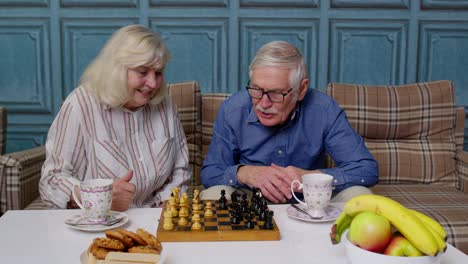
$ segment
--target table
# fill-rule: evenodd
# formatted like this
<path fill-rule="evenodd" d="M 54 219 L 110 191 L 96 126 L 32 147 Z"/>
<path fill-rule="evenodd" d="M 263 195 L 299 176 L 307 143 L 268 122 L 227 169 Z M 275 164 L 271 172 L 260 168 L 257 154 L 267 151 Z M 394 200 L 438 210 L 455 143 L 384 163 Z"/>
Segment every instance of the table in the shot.
<path fill-rule="evenodd" d="M 348 264 L 343 243 L 332 245 L 329 239 L 329 232 L 332 222 L 322 223 L 308 223 L 289 218 L 286 213 L 286 205 L 269 205 L 271 209 L 275 211 L 275 219 L 281 231 L 281 241 L 243 242 L 181 242 L 163 243 L 164 251 L 164 263 L 202 263 L 206 264 L 273 263 L 319 263 L 342 264 Z M 0 263 L 80 263 L 79 256 L 84 252 L 95 237 L 103 236 L 102 232 L 92 233 L 71 229 L 63 223 L 64 218 L 77 211 L 69 210 L 25 210 L 19 211 L 9 210 L 0 219 Z M 122 227 L 134 231 L 139 227 L 155 233 L 161 208 L 153 208 L 139 209 L 135 208 L 125 212 L 129 215 L 130 221 Z M 468 263 L 468 256 L 449 244 L 448 249 L 442 260 L 442 264 Z"/>

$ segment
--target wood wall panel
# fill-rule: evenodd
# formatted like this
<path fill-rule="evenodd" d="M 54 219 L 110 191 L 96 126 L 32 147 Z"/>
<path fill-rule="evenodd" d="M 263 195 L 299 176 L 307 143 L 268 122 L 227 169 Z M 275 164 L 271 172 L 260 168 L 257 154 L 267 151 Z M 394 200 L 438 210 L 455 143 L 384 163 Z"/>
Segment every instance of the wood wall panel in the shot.
<path fill-rule="evenodd" d="M 2 53 L 0 62 L 3 66 L 0 72 L 0 86 L 3 90 L 0 94 L 0 104 L 8 107 L 8 113 L 12 115 L 33 113 L 36 114 L 48 114 L 52 113 L 51 102 L 50 67 L 49 26 L 49 21 L 45 19 L 26 19 L 10 20 L 0 19 L 0 50 L 7 51 Z"/>
<path fill-rule="evenodd" d="M 46 7 L 49 5 L 49 1 L 47 0 L 0 0 L 0 6 L 9 7 L 16 7 L 20 6 L 25 7 Z"/>
<path fill-rule="evenodd" d="M 331 6 L 335 8 L 391 8 L 405 8 L 405 9 L 409 8 L 409 0 L 331 0 Z"/>
<path fill-rule="evenodd" d="M 337 82 L 374 84 L 398 84 L 406 82 L 406 62 L 407 23 L 403 21 L 355 21 L 334 21 L 331 23 L 330 64 L 330 81 Z"/>
<path fill-rule="evenodd" d="M 240 87 L 244 87 L 248 81 L 248 68 L 251 61 L 259 48 L 270 41 L 279 40 L 287 41 L 292 43 L 302 51 L 307 66 L 311 86 L 317 87 L 317 80 L 318 32 L 318 21 L 314 20 L 269 19 L 245 19 L 240 21 L 240 50 L 242 53 L 240 54 L 241 62 L 239 71 L 240 73 L 239 79 L 241 80 Z"/>
<path fill-rule="evenodd" d="M 420 24 L 421 45 L 419 58 L 420 72 L 419 70 L 418 80 L 438 80 L 442 79 L 457 80 L 459 84 L 468 84 L 468 23 L 443 23 L 432 21 L 425 21 Z M 458 105 L 467 105 L 468 91 L 465 87 L 459 87 L 456 82 L 456 97 Z"/>
<path fill-rule="evenodd" d="M 172 57 L 166 72 L 166 79 L 171 80 L 188 81 L 192 80 L 196 77 L 203 93 L 212 92 L 228 92 L 227 79 L 227 19 L 207 19 L 203 20 L 195 19 L 185 19 L 181 20 L 169 19 L 152 19 L 150 22 L 151 28 L 160 33 L 170 49 Z"/>
<path fill-rule="evenodd" d="M 123 20 L 125 19 L 85 19 L 66 19 L 62 21 L 62 33 L 63 39 L 62 44 L 64 56 L 63 57 L 63 66 L 64 94 L 69 94 L 79 83 L 81 75 L 86 67 L 96 56 L 102 47 L 114 31 L 125 25 L 137 23 L 137 20 L 133 19 Z"/>

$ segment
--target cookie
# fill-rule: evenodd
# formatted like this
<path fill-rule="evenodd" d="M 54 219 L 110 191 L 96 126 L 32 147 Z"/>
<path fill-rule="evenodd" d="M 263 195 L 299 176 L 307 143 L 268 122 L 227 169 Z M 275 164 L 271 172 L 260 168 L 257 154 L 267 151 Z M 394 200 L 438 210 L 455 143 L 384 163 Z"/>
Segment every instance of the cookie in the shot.
<path fill-rule="evenodd" d="M 105 234 L 106 236 L 111 239 L 115 239 L 120 241 L 127 247 L 132 247 L 133 245 L 133 239 L 124 234 L 115 230 L 109 230 L 105 232 Z"/>
<path fill-rule="evenodd" d="M 125 235 L 133 240 L 134 244 L 139 245 L 146 246 L 147 244 L 139 235 L 131 231 L 126 230 L 121 228 L 117 228 L 116 231 Z"/>
<path fill-rule="evenodd" d="M 137 253 L 154 254 L 158 254 L 161 252 L 149 245 L 145 246 L 138 246 L 132 247 L 128 249 L 128 252 L 133 253 Z"/>
<path fill-rule="evenodd" d="M 156 237 L 145 230 L 140 228 L 139 227 L 136 231 L 136 232 L 146 243 L 154 248 L 159 251 L 161 251 L 162 247 L 161 243 Z"/>
<path fill-rule="evenodd" d="M 93 242 L 90 247 L 89 246 L 88 252 L 92 254 L 95 258 L 100 259 L 102 260 L 106 258 L 106 257 L 109 252 L 107 249 L 97 246 L 97 244 Z"/>
<path fill-rule="evenodd" d="M 107 238 L 95 238 L 93 242 L 96 246 L 107 249 L 118 250 L 122 250 L 126 247 L 125 246 L 121 241 L 115 239 Z"/>

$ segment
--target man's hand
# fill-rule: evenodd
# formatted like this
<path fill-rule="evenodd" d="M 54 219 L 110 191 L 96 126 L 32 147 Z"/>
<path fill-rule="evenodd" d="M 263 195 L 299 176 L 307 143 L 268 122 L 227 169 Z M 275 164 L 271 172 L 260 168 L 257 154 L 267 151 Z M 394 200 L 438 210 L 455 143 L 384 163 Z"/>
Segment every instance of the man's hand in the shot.
<path fill-rule="evenodd" d="M 288 179 L 284 179 L 285 176 L 283 172 L 278 169 L 271 166 L 253 166 L 247 165 L 239 168 L 237 175 L 239 182 L 249 185 L 251 187 L 256 187 L 260 189 L 263 196 L 273 203 L 284 203 L 291 198 L 290 184 L 288 184 Z"/>
<path fill-rule="evenodd" d="M 127 174 L 120 179 L 114 180 L 113 184 L 112 203 L 112 210 L 117 211 L 126 211 L 129 207 L 133 200 L 135 194 L 136 188 L 134 184 L 129 182 L 133 176 L 133 171 L 130 170 Z"/>

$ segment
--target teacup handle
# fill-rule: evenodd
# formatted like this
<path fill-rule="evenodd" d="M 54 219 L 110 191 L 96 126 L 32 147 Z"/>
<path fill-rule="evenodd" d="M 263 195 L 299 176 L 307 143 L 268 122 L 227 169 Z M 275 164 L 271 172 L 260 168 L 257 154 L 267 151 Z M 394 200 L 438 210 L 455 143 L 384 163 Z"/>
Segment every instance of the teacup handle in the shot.
<path fill-rule="evenodd" d="M 77 195 L 76 192 L 75 188 L 76 186 L 80 187 L 81 182 L 78 180 L 72 177 L 66 176 L 59 176 L 58 179 L 61 180 L 65 180 L 70 182 L 73 184 L 72 189 L 72 194 L 76 204 L 82 209 L 84 210 L 85 208 L 82 204 L 80 200 L 79 200 Z"/>
<path fill-rule="evenodd" d="M 76 188 L 78 185 L 78 187 L 80 186 L 79 182 L 78 184 L 75 182 L 72 188 L 72 194 L 75 202 L 80 208 L 84 210 L 85 208 L 82 204 L 80 200 L 79 201 L 78 196 L 76 192 L 76 189 L 80 189 L 81 188 Z"/>
<path fill-rule="evenodd" d="M 303 184 L 299 181 L 297 180 L 293 180 L 290 187 L 291 187 L 291 192 L 296 201 L 297 201 L 302 204 L 302 205 L 307 206 L 307 204 L 296 197 L 294 190 L 294 184 L 297 183 L 299 184 L 299 189 L 302 189 L 303 188 Z"/>

